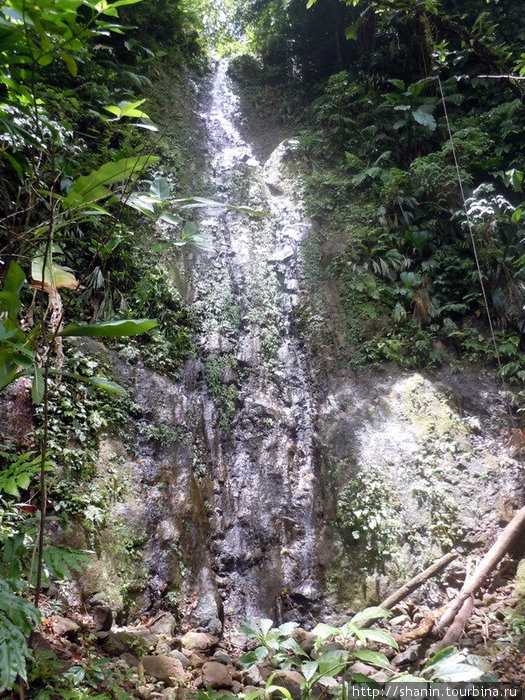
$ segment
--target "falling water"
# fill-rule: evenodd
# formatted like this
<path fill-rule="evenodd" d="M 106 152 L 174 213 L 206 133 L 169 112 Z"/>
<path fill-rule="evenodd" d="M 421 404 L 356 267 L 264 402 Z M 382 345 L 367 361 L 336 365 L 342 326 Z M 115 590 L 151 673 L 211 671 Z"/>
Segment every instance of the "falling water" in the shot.
<path fill-rule="evenodd" d="M 211 517 L 218 580 L 227 619 L 285 614 L 291 608 L 296 616 L 302 605 L 317 597 L 314 580 L 314 497 L 316 485 L 313 452 L 313 399 L 297 326 L 297 310 L 300 299 L 299 246 L 309 227 L 294 198 L 266 184 L 275 177 L 269 165 L 261 166 L 235 126 L 239 108 L 224 62 L 219 61 L 202 111 L 208 136 L 211 176 L 214 188 L 213 199 L 265 211 L 265 217 L 257 218 L 240 212 L 211 207 L 204 211 L 199 226 L 213 243 L 213 252 L 202 256 L 195 269 L 195 303 L 201 313 L 203 328 L 200 342 L 207 369 L 208 394 L 203 401 L 207 453 L 211 455 L 214 490 Z M 220 384 L 212 393 L 210 367 L 220 368 Z M 220 431 L 221 411 L 230 422 L 228 429 Z M 226 408 L 227 397 L 236 404 L 234 412 Z M 224 402 L 216 393 L 226 395 Z"/>

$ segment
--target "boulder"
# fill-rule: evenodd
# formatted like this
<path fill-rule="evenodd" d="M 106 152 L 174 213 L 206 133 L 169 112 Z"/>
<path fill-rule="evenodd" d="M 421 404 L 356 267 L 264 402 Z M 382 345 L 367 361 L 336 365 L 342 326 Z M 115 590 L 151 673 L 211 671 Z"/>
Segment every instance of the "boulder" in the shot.
<path fill-rule="evenodd" d="M 231 688 L 233 684 L 231 670 L 223 664 L 216 661 L 208 661 L 203 664 L 202 669 L 202 685 L 206 686 L 210 686 L 215 689 L 220 688 Z"/>
<path fill-rule="evenodd" d="M 108 631 L 111 629 L 113 622 L 113 614 L 111 609 L 107 606 L 96 606 L 93 611 L 93 616 L 95 631 L 99 632 Z"/>
<path fill-rule="evenodd" d="M 232 660 L 230 656 L 224 651 L 219 649 L 213 654 L 212 660 L 227 665 L 232 664 Z"/>
<path fill-rule="evenodd" d="M 405 625 L 405 623 L 410 623 L 410 619 L 408 615 L 404 614 L 397 615 L 399 616 L 394 617 L 389 620 L 389 625 L 390 627 L 401 626 Z"/>
<path fill-rule="evenodd" d="M 207 651 L 218 645 L 218 637 L 206 633 L 198 632 L 193 632 L 189 631 L 181 639 L 182 646 L 186 649 L 200 651 Z"/>
<path fill-rule="evenodd" d="M 65 637 L 69 639 L 74 639 L 77 635 L 81 627 L 76 623 L 68 618 L 60 616 L 55 616 L 51 618 L 51 626 L 54 633 L 59 636 Z"/>
<path fill-rule="evenodd" d="M 397 654 L 392 660 L 392 664 L 397 667 L 398 666 L 404 666 L 415 662 L 419 659 L 419 655 L 422 645 L 420 644 L 416 644 L 409 646 L 402 652 Z"/>
<path fill-rule="evenodd" d="M 206 659 L 201 656 L 201 655 L 194 653 L 192 653 L 189 659 L 189 666 L 196 669 L 201 668 L 203 664 L 204 664 Z"/>
<path fill-rule="evenodd" d="M 148 626 L 151 634 L 163 635 L 167 637 L 172 637 L 174 633 L 176 625 L 175 617 L 170 612 L 165 612 L 160 614 L 158 618 L 153 623 Z"/>
<path fill-rule="evenodd" d="M 245 684 L 255 687 L 259 686 L 264 685 L 264 680 L 259 669 L 257 665 L 254 665 L 250 668 L 246 669 L 243 673 L 243 680 Z"/>
<path fill-rule="evenodd" d="M 144 669 L 144 673 L 153 677 L 158 680 L 163 682 L 167 685 L 173 687 L 177 685 L 179 681 L 186 681 L 188 677 L 180 662 L 176 659 L 163 655 L 150 655 L 148 656 L 143 656 L 141 660 Z"/>
<path fill-rule="evenodd" d="M 273 684 L 278 686 L 281 685 L 289 691 L 293 699 L 294 700 L 301 700 L 301 684 L 306 680 L 299 672 L 291 670 L 286 671 L 276 671 L 273 681 Z"/>
<path fill-rule="evenodd" d="M 40 632 L 33 630 L 30 635 L 29 640 L 29 644 L 35 655 L 38 656 L 44 654 L 54 653 L 54 648 L 49 642 Z"/>
<path fill-rule="evenodd" d="M 165 688 L 159 691 L 151 693 L 148 700 L 187 700 L 190 692 L 188 688 L 183 688 L 181 687 L 175 688 L 169 687 L 171 688 Z"/>
<path fill-rule="evenodd" d="M 353 674 L 361 674 L 369 677 L 377 671 L 377 668 L 364 663 L 360 661 L 355 661 L 352 665 L 348 667 L 343 680 L 350 680 Z"/>
<path fill-rule="evenodd" d="M 296 640 L 301 647 L 307 654 L 311 653 L 315 645 L 317 639 L 316 635 L 303 629 L 299 627 L 292 631 L 292 637 Z"/>
<path fill-rule="evenodd" d="M 159 700 L 178 700 L 178 693 L 177 689 L 171 688 L 164 688 L 158 695 Z"/>
<path fill-rule="evenodd" d="M 179 660 L 185 670 L 186 669 L 190 666 L 190 659 L 181 652 L 176 649 L 169 652 L 168 655 L 172 658 Z"/>
<path fill-rule="evenodd" d="M 98 638 L 101 639 L 104 648 L 109 654 L 117 655 L 126 652 L 131 652 L 139 657 L 146 654 L 155 648 L 159 640 L 159 636 L 149 634 L 148 630 L 141 628 L 128 628 L 111 632 L 105 632 L 99 633 Z"/>
<path fill-rule="evenodd" d="M 125 652 L 119 656 L 129 667 L 134 667 L 134 668 L 138 667 L 139 663 L 139 659 L 134 655 L 129 652 Z"/>

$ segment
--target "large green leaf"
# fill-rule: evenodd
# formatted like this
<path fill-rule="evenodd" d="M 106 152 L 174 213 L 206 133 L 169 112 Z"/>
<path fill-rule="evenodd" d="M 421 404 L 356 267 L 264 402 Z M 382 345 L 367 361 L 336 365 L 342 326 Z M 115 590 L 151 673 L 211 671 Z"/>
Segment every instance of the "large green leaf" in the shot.
<path fill-rule="evenodd" d="M 52 375 L 58 375 L 66 377 L 82 383 L 88 383 L 111 392 L 122 394 L 126 394 L 126 389 L 125 389 L 117 383 L 100 376 L 85 376 L 52 368 L 48 371 Z"/>
<path fill-rule="evenodd" d="M 248 621 L 244 621 L 239 627 L 240 631 L 242 631 L 247 637 L 252 639 L 257 638 L 260 634 L 260 629 L 256 625 L 256 624 Z"/>
<path fill-rule="evenodd" d="M 369 664 L 382 668 L 391 670 L 390 662 L 386 656 L 380 652 L 378 652 L 366 649 L 352 651 L 352 657 Z"/>
<path fill-rule="evenodd" d="M 431 131 L 435 131 L 437 127 L 436 121 L 432 115 L 428 112 L 421 108 L 416 108 L 412 113 L 414 120 L 420 124 L 426 127 Z"/>
<path fill-rule="evenodd" d="M 0 492 L 4 491 L 18 499 L 22 498 L 19 489 L 25 490 L 29 487 L 32 477 L 40 472 L 41 457 L 32 450 L 19 456 L 16 461 L 3 468 L 0 472 Z M 47 459 L 44 464 L 45 471 L 53 471 L 53 465 Z"/>
<path fill-rule="evenodd" d="M 458 652 L 454 646 L 447 646 L 439 651 L 428 660 L 424 667 L 424 671 L 425 670 L 432 668 L 439 662 L 445 659 L 453 658 L 457 656 Z"/>
<path fill-rule="evenodd" d="M 351 618 L 351 622 L 355 624 L 366 621 L 388 617 L 392 615 L 391 611 L 377 606 L 373 606 L 365 609 L 359 612 Z"/>
<path fill-rule="evenodd" d="M 104 106 L 104 109 L 115 115 L 118 120 L 123 117 L 140 118 L 149 119 L 149 116 L 144 112 L 136 108 L 146 102 L 145 98 L 134 102 L 124 101 L 117 104 L 119 105 L 110 105 Z"/>
<path fill-rule="evenodd" d="M 150 188 L 150 194 L 156 197 L 159 201 L 163 202 L 169 199 L 170 193 L 170 187 L 168 181 L 164 178 L 157 178 L 151 183 Z"/>
<path fill-rule="evenodd" d="M 122 320 L 84 325 L 69 324 L 59 335 L 64 336 L 110 337 L 111 338 L 131 336 L 140 334 L 148 331 L 157 326 L 157 321 L 152 319 L 128 319 Z"/>
<path fill-rule="evenodd" d="M 340 674 L 348 662 L 348 652 L 343 649 L 336 649 L 325 652 L 319 656 L 318 660 L 319 676 L 334 676 Z"/>
<path fill-rule="evenodd" d="M 315 636 L 322 641 L 328 637 L 337 635 L 341 631 L 337 628 L 323 623 L 318 623 L 312 631 Z"/>
<path fill-rule="evenodd" d="M 485 673 L 482 669 L 469 663 L 471 657 L 467 658 L 464 652 L 459 651 L 452 646 L 445 648 L 432 657 L 424 667 L 423 671 L 432 670 L 431 680 L 440 680 L 449 682 L 470 681 L 478 679 Z"/>
<path fill-rule="evenodd" d="M 237 660 L 238 663 L 243 666 L 249 667 L 259 662 L 268 655 L 268 649 L 262 646 L 260 646 L 254 650 L 247 652 L 239 657 Z"/>
<path fill-rule="evenodd" d="M 4 290 L 11 292 L 18 296 L 25 280 L 25 274 L 18 264 L 13 261 L 11 261 L 6 275 L 4 279 Z"/>
<path fill-rule="evenodd" d="M 45 389 L 45 382 L 43 373 L 42 368 L 35 365 L 34 367 L 32 387 L 31 390 L 31 396 L 33 401 L 35 405 L 39 405 L 42 401 L 44 397 Z"/>
<path fill-rule="evenodd" d="M 16 314 L 20 306 L 19 294 L 22 286 L 25 280 L 25 276 L 23 270 L 15 262 L 11 262 L 9 266 L 8 270 L 4 279 L 3 289 L 0 293 L 0 306 L 6 310 L 10 319 L 14 321 L 16 318 Z"/>
<path fill-rule="evenodd" d="M 7 347 L 8 348 L 0 349 L 0 390 L 11 383 L 18 375 L 18 364 L 14 357 L 14 353 L 15 349 Z M 4 324 L 0 322 L 0 330 Z"/>
<path fill-rule="evenodd" d="M 76 77 L 78 73 L 78 67 L 76 62 L 72 56 L 68 53 L 62 52 L 60 55 L 62 59 L 68 70 L 72 76 Z"/>
<path fill-rule="evenodd" d="M 39 611 L 28 601 L 22 598 L 14 593 L 16 583 L 0 578 L 0 693 L 7 689 L 11 689 L 19 676 L 27 680 L 26 659 L 31 657 L 26 638 L 41 618 Z"/>
<path fill-rule="evenodd" d="M 108 186 L 124 180 L 136 179 L 145 168 L 158 161 L 158 157 L 148 156 L 135 156 L 103 164 L 102 166 L 88 175 L 79 177 L 73 184 L 68 193 L 61 203 L 65 211 L 108 197 L 112 193 Z"/>
<path fill-rule="evenodd" d="M 301 672 L 305 678 L 307 682 L 311 680 L 315 675 L 318 669 L 318 662 L 315 660 L 309 661 L 301 665 Z"/>
<path fill-rule="evenodd" d="M 273 620 L 266 618 L 264 618 L 259 621 L 260 630 L 263 635 L 265 637 L 273 626 Z"/>
<path fill-rule="evenodd" d="M 110 380 L 98 376 L 89 377 L 86 381 L 96 386 L 104 389 L 108 391 L 120 394 L 126 393 L 126 391 L 123 387 L 116 383 Z"/>
<path fill-rule="evenodd" d="M 381 644 L 387 645 L 392 647 L 395 649 L 400 649 L 395 639 L 387 632 L 383 630 L 369 629 L 359 629 L 355 631 L 359 639 L 364 640 L 368 640 L 377 642 Z"/>
<path fill-rule="evenodd" d="M 78 286 L 78 281 L 69 269 L 54 263 L 50 251 L 47 256 L 47 259 L 44 264 L 44 255 L 40 254 L 33 258 L 31 266 L 32 286 L 49 293 L 53 289 L 67 288 L 68 289 L 76 289 Z"/>

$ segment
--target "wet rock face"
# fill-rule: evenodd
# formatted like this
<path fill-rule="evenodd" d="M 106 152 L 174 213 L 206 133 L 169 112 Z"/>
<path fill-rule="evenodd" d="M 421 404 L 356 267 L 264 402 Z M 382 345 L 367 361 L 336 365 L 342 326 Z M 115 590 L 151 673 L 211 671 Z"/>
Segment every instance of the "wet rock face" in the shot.
<path fill-rule="evenodd" d="M 356 606 L 378 598 L 414 569 L 422 568 L 454 545 L 465 551 L 487 547 L 519 502 L 519 465 L 508 451 L 505 434 L 506 414 L 500 390 L 489 382 L 464 374 L 464 382 L 455 374 L 452 383 L 446 375 L 433 379 L 417 374 L 392 370 L 387 377 L 375 375 L 333 382 L 320 409 L 317 433 L 326 487 L 324 506 L 325 519 L 334 525 L 324 531 L 324 546 L 336 557 L 322 561 L 334 599 L 353 600 Z M 468 386 L 468 407 L 458 391 L 458 386 Z M 487 403 L 493 407 L 490 413 L 486 411 Z"/>
<path fill-rule="evenodd" d="M 238 619 L 286 613 L 285 608 L 297 608 L 294 599 L 316 598 L 313 562 L 316 523 L 314 509 L 316 482 L 313 454 L 313 422 L 314 402 L 301 343 L 296 330 L 296 308 L 299 300 L 300 243 L 309 229 L 298 203 L 291 198 L 282 165 L 292 145 L 280 147 L 264 168 L 257 162 L 248 144 L 241 138 L 235 126 L 236 102 L 224 65 L 220 64 L 211 84 L 210 96 L 202 107 L 209 138 L 210 167 L 219 197 L 231 204 L 245 205 L 265 212 L 261 219 L 230 211 L 205 210 L 199 225 L 213 243 L 213 253 L 197 261 L 193 277 L 194 303 L 203 320 L 202 336 L 198 339 L 203 355 L 206 383 L 203 410 L 205 439 L 213 482 L 212 543 L 218 581 L 226 617 Z"/>

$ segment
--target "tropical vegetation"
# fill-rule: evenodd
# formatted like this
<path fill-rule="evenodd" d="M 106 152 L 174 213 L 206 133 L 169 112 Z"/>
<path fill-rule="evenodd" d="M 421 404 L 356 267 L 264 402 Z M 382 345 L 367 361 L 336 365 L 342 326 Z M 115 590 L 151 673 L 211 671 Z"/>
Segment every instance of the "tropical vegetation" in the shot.
<path fill-rule="evenodd" d="M 418 367 L 487 361 L 497 368 L 519 410 L 524 399 L 525 204 L 523 200 L 525 68 L 523 11 L 513 0 L 453 2 L 444 0 L 261 0 L 225 3 L 224 11 L 203 0 L 4 0 L 0 9 L 0 195 L 3 213 L 0 229 L 0 390 L 28 392 L 37 430 L 32 439 L 2 444 L 0 455 L 0 692 L 21 687 L 31 678 L 48 673 L 33 657 L 27 638 L 40 621 L 39 598 L 43 583 L 68 577 L 86 561 L 86 553 L 53 541 L 46 526 L 49 512 L 64 525 L 77 517 L 92 531 L 103 516 L 105 499 L 71 493 L 70 485 L 90 481 L 99 425 L 122 425 L 136 409 L 102 359 L 92 360 L 78 352 L 78 338 L 103 338 L 132 363 L 139 356 L 160 371 L 174 374 L 191 352 L 196 319 L 176 285 L 177 256 L 186 245 L 204 245 L 192 216 L 195 206 L 208 203 L 185 175 L 194 155 L 186 142 L 191 116 L 182 106 L 190 77 L 203 72 L 210 41 L 224 53 L 245 51 L 231 60 L 231 70 L 256 125 L 276 116 L 281 131 L 299 138 L 299 167 L 308 214 L 319 224 L 307 243 L 308 280 L 318 307 L 304 312 L 304 330 L 316 344 L 335 343 L 341 360 L 356 366 L 387 361 Z M 353 659 L 389 667 L 382 653 L 355 645 L 355 641 L 395 644 L 386 631 L 361 630 L 358 616 L 340 628 L 317 626 L 317 652 L 328 639 L 341 645 L 309 659 L 293 640 L 290 628 L 275 628 L 264 620 L 243 630 L 261 643 L 242 660 L 246 665 L 270 656 L 274 667 L 298 666 L 304 675 L 303 698 L 311 697 L 315 685 L 329 689 Z M 154 97 L 166 74 L 180 95 L 181 122 L 168 147 Z M 343 344 L 309 321 L 323 312 L 326 289 L 336 288 Z M 88 673 L 79 664 L 76 678 L 71 671 L 60 697 L 122 697 L 116 687 L 104 695 L 78 690 Z M 464 671 L 465 658 L 451 649 L 427 663 L 424 678 L 435 678 L 448 662 Z"/>

